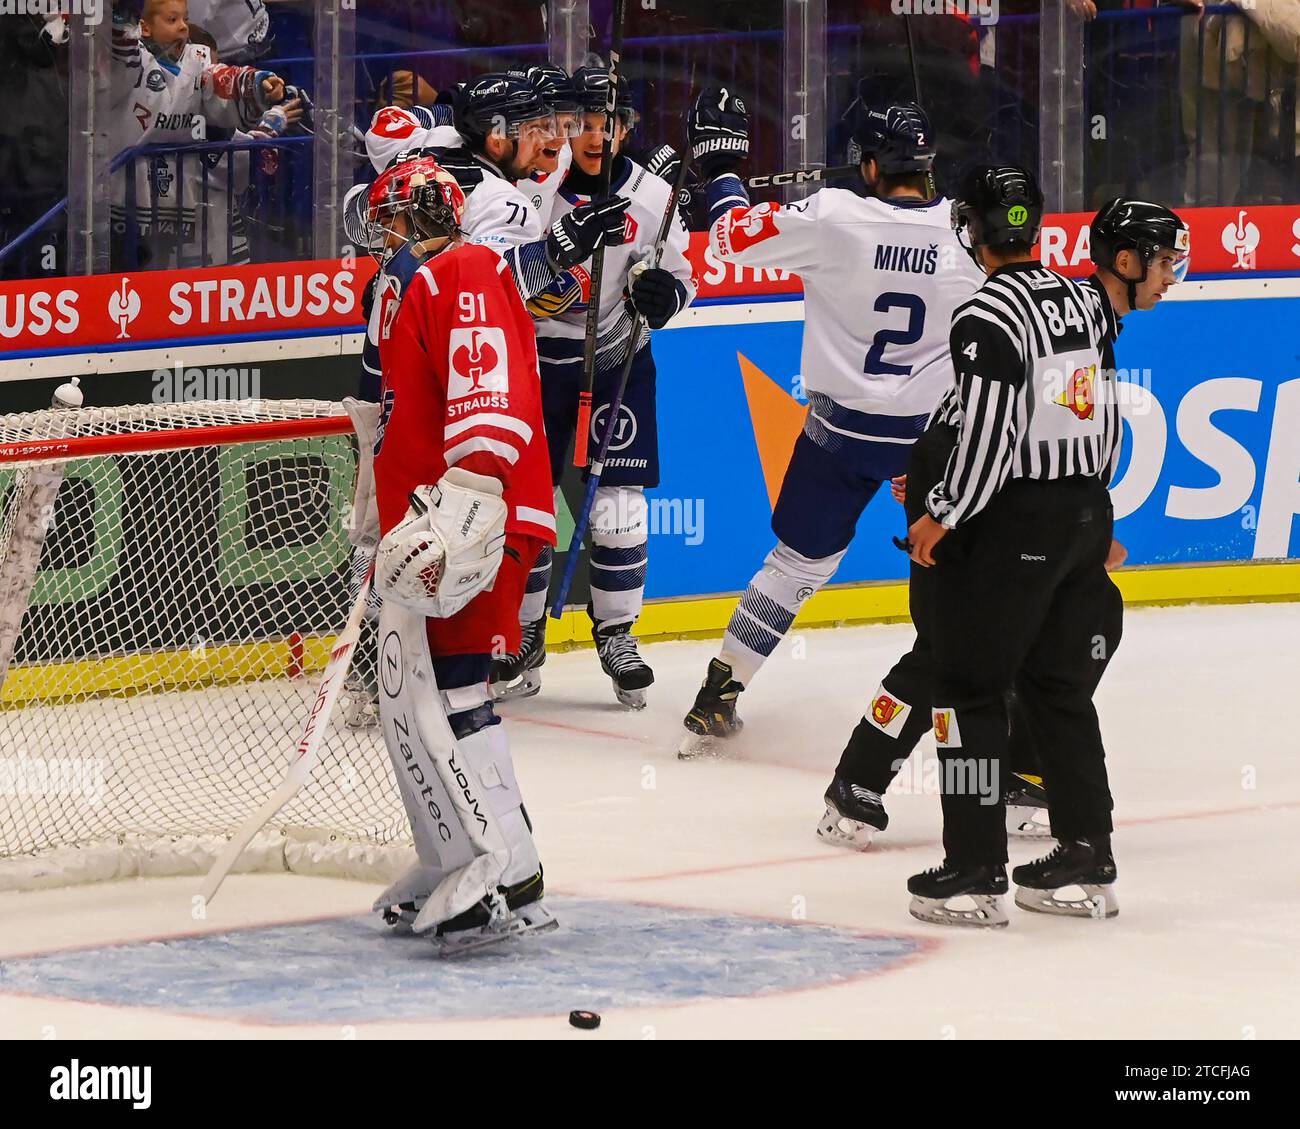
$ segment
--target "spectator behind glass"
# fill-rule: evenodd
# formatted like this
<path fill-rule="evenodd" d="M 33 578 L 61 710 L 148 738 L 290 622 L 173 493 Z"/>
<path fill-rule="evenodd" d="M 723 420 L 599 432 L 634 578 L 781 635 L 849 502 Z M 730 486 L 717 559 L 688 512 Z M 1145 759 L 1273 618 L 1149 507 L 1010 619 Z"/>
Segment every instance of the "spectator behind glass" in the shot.
<path fill-rule="evenodd" d="M 11 14 L 0 20 L 0 142 L 0 247 L 7 245 L 67 194 L 67 45 L 53 43 L 43 30 L 44 18 Z M 0 278 L 10 279 L 62 274 L 65 269 L 65 218 L 59 215 L 47 229 L 33 235 L 0 264 Z"/>
<path fill-rule="evenodd" d="M 283 80 L 269 72 L 214 62 L 209 48 L 190 41 L 187 0 L 146 0 L 138 27 L 115 12 L 113 35 L 113 88 L 115 140 L 118 151 L 142 144 L 182 146 L 255 127 L 276 128 L 266 111 L 286 98 Z M 185 267 L 247 261 L 248 249 L 240 221 L 231 225 L 227 153 L 174 153 L 145 154 L 123 167 L 114 178 L 113 224 L 115 255 L 122 269 Z M 128 204 L 128 183 L 134 186 L 134 214 Z"/>
<path fill-rule="evenodd" d="M 274 45 L 269 16 L 265 0 L 189 0 L 188 15 L 192 21 L 205 29 L 215 41 L 217 52 L 221 59 L 229 63 L 250 63 L 269 54 Z"/>

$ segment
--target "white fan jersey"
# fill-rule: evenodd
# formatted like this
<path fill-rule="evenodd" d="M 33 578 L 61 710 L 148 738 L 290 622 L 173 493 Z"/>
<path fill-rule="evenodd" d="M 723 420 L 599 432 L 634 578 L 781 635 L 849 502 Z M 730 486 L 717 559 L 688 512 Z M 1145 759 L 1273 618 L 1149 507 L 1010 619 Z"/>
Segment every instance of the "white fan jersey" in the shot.
<path fill-rule="evenodd" d="M 823 397 L 852 412 L 897 417 L 928 416 L 955 378 L 948 347 L 952 312 L 985 281 L 950 227 L 950 202 L 943 198 L 928 203 L 864 198 L 842 189 L 824 188 L 806 200 L 785 206 L 766 203 L 727 212 L 710 229 L 711 250 L 721 259 L 753 267 L 779 267 L 800 275 L 806 300 L 802 352 L 802 379 L 815 413 L 821 412 Z M 871 430 L 869 422 L 859 420 L 853 431 Z"/>
<path fill-rule="evenodd" d="M 633 320 L 626 310 L 624 296 L 633 264 L 651 257 L 672 189 L 670 185 L 629 158 L 623 158 L 616 166 L 609 193 L 629 199 L 626 226 L 628 242 L 604 248 L 599 309 L 597 352 L 599 368 L 614 367 L 625 358 Z M 590 259 L 571 272 L 582 285 L 581 299 L 563 314 L 537 321 L 539 354 L 550 363 L 581 363 L 584 350 L 587 304 L 590 299 Z M 679 292 L 678 312 L 690 304 L 695 295 L 691 265 L 687 257 L 689 234 L 679 212 L 670 226 L 660 265 L 677 279 Z M 556 192 L 547 226 L 592 197 L 573 191 L 571 180 Z M 649 330 L 643 326 L 637 349 L 649 339 Z"/>
<path fill-rule="evenodd" d="M 501 255 L 509 247 L 540 241 L 544 234 L 543 215 L 519 187 L 504 177 L 497 168 L 482 159 L 483 180 L 468 192 L 461 228 L 468 241 L 485 244 Z M 388 107 L 377 112 L 365 139 L 367 152 L 376 172 L 382 172 L 400 152 L 432 147 L 456 148 L 465 146 L 465 141 L 453 127 L 443 125 L 427 127 L 415 112 L 397 107 Z"/>
<path fill-rule="evenodd" d="M 224 62 L 246 62 L 257 58 L 266 53 L 271 21 L 264 0 L 189 0 L 187 19 L 207 31 L 216 41 L 220 59 Z"/>

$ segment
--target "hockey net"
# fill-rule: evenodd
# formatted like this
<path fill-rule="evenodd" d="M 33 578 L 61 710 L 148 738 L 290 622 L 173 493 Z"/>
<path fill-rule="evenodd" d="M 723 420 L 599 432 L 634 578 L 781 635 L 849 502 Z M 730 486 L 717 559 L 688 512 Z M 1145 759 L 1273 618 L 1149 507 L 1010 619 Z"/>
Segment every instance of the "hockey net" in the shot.
<path fill-rule="evenodd" d="M 357 466 L 356 438 L 341 405 L 315 401 L 235 401 L 103 409 L 60 409 L 0 417 L 0 890 L 139 875 L 204 873 L 226 840 L 281 782 L 333 642 L 351 607 L 352 550 L 345 533 Z M 313 778 L 248 849 L 238 869 L 285 869 L 381 879 L 409 858 L 409 832 L 378 729 L 349 728 L 336 710 Z"/>

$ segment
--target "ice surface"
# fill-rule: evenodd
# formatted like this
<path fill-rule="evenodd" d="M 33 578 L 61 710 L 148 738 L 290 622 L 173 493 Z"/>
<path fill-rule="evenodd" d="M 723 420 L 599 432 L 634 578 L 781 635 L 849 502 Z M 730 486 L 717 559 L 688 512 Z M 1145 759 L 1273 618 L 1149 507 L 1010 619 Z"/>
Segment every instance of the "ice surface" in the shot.
<path fill-rule="evenodd" d="M 747 727 L 725 760 L 677 761 L 678 728 L 716 643 L 667 643 L 645 648 L 658 677 L 644 714 L 619 709 L 591 651 L 549 657 L 541 696 L 506 707 L 521 782 L 536 829 L 561 930 L 452 967 L 424 958 L 417 941 L 389 938 L 364 914 L 376 890 L 361 883 L 290 876 L 234 875 L 204 920 L 194 919 L 195 879 L 150 879 L 0 896 L 0 958 L 0 992 L 0 1035 L 25 1037 L 319 1034 L 499 1036 L 606 1037 L 1295 1037 L 1300 1034 L 1300 886 L 1293 858 L 1300 829 L 1300 603 L 1131 610 L 1123 642 L 1098 695 L 1117 805 L 1120 917 L 1107 923 L 1040 917 L 1010 907 L 1012 926 L 996 935 L 925 926 L 907 916 L 906 876 L 941 859 L 939 806 L 923 758 L 887 799 L 891 828 L 867 854 L 841 852 L 814 839 L 822 792 L 847 736 L 880 676 L 912 639 L 903 625 L 795 632 L 741 700 Z M 567 1026 L 570 1008 L 596 1008 L 605 1019 L 597 1032 Z M 1044 844 L 1012 844 L 1013 862 L 1033 857 Z"/>

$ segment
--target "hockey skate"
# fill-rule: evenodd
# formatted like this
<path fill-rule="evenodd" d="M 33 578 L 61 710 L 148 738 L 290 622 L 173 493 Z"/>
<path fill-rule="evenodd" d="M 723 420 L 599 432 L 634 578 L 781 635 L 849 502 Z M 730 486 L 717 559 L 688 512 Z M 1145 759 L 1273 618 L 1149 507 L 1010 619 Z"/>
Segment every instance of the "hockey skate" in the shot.
<path fill-rule="evenodd" d="M 546 659 L 545 637 L 547 617 L 543 616 L 540 620 L 522 626 L 519 652 L 493 659 L 490 678 L 490 692 L 494 701 L 504 701 L 532 696 L 538 693 L 541 687 L 540 670 Z"/>
<path fill-rule="evenodd" d="M 469 910 L 439 925 L 433 939 L 438 956 L 456 957 L 531 934 L 548 932 L 558 927 L 558 921 L 542 903 L 544 890 L 542 870 L 535 875 L 510 887 L 500 887 Z"/>
<path fill-rule="evenodd" d="M 885 830 L 888 825 L 888 816 L 883 807 L 881 795 L 860 786 L 852 784 L 837 774 L 825 793 L 826 811 L 816 830 L 817 838 L 832 845 L 859 851 L 866 850 L 870 845 L 876 832 Z"/>
<path fill-rule="evenodd" d="M 1012 878 L 1017 887 L 1015 903 L 1028 911 L 1059 915 L 1103 919 L 1118 915 L 1118 904 L 1113 887 L 1117 874 L 1107 835 L 1104 839 L 1062 841 L 1048 856 L 1014 868 Z"/>
<path fill-rule="evenodd" d="M 631 635 L 631 622 L 610 625 L 593 623 L 593 635 L 602 669 L 611 679 L 617 700 L 629 709 L 640 710 L 646 707 L 646 690 L 654 681 L 653 670 L 640 658 L 635 637 Z"/>
<path fill-rule="evenodd" d="M 1026 774 L 1012 773 L 1004 795 L 1008 834 L 1024 838 L 1051 838 L 1047 798 L 1041 777 Z"/>
<path fill-rule="evenodd" d="M 909 910 L 911 915 L 921 921 L 937 924 L 985 928 L 1007 926 L 1009 921 L 999 897 L 1009 890 L 1004 864 L 960 866 L 950 864 L 945 860 L 943 865 L 908 878 L 908 891 L 913 895 Z"/>
<path fill-rule="evenodd" d="M 737 697 L 744 687 L 733 679 L 731 666 L 714 657 L 710 662 L 705 679 L 692 708 L 684 719 L 683 724 L 687 732 L 680 744 L 678 752 L 679 759 L 690 759 L 716 752 L 718 742 L 733 736 L 742 730 L 743 724 L 736 711 Z"/>

